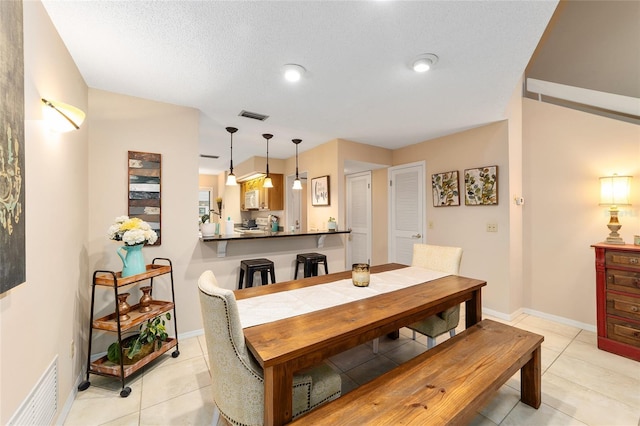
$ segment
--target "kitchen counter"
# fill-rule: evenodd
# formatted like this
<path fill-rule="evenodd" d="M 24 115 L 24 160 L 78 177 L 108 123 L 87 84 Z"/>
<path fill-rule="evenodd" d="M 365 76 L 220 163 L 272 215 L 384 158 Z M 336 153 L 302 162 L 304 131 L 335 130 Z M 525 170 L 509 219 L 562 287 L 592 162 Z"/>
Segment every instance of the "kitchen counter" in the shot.
<path fill-rule="evenodd" d="M 275 238 L 293 238 L 313 236 L 317 238 L 317 247 L 321 249 L 324 245 L 324 241 L 327 235 L 344 234 L 349 234 L 351 230 L 323 231 L 293 232 L 282 231 L 276 232 L 257 230 L 237 230 L 233 235 L 226 235 L 204 236 L 200 238 L 204 243 L 215 242 L 218 244 L 218 257 L 226 257 L 226 246 L 229 241 L 238 241 Z"/>

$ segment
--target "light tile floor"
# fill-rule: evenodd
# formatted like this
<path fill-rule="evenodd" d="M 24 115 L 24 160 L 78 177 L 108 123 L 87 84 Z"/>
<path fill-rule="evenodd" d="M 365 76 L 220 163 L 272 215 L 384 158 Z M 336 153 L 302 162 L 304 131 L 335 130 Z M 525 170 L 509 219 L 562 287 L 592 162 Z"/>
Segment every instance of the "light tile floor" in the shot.
<path fill-rule="evenodd" d="M 595 333 L 590 332 L 544 319 L 523 314 L 511 322 L 500 321 L 543 335 L 545 339 L 542 345 L 542 406 L 537 410 L 519 402 L 519 373 L 513 376 L 496 394 L 492 401 L 480 411 L 471 424 L 477 426 L 504 425 L 601 425 L 640 426 L 640 363 L 597 349 Z M 78 393 L 64 424 L 69 426 L 82 425 L 206 425 L 211 423 L 213 408 L 210 385 L 211 380 L 204 336 L 179 340 L 180 356 L 174 359 L 167 353 L 127 380 L 132 392 L 126 399 L 119 396 L 120 382 L 115 379 L 91 375 L 91 387 L 85 391 Z M 360 346 L 331 358 L 329 362 L 342 376 L 342 392 L 345 393 L 426 350 L 426 337 L 418 335 L 418 341 L 412 341 L 410 330 L 402 329 L 399 340 L 381 338 L 378 356 L 372 353 L 370 344 Z M 445 335 L 439 338 L 439 342 L 449 337 Z"/>

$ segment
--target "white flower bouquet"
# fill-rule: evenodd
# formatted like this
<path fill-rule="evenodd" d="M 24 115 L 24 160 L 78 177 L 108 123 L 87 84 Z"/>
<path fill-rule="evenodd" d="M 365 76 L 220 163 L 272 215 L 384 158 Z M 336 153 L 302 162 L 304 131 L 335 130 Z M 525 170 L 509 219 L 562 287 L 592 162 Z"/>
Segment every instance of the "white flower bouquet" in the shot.
<path fill-rule="evenodd" d="M 115 223 L 108 228 L 108 235 L 111 240 L 122 241 L 129 246 L 146 243 L 153 244 L 157 241 L 157 234 L 146 222 L 138 218 L 130 218 L 127 216 L 120 216 L 115 219 Z"/>

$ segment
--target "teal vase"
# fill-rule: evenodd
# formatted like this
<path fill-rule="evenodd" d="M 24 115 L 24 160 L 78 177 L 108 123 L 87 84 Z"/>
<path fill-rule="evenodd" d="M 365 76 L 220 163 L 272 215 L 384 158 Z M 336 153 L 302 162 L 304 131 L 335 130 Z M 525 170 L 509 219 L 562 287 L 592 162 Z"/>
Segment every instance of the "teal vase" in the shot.
<path fill-rule="evenodd" d="M 118 248 L 117 253 L 120 257 L 123 263 L 123 268 L 121 274 L 122 278 L 146 272 L 146 266 L 142 251 L 143 244 L 138 244 L 131 246 L 126 245 Z M 124 250 L 127 254 L 123 255 L 121 250 Z"/>

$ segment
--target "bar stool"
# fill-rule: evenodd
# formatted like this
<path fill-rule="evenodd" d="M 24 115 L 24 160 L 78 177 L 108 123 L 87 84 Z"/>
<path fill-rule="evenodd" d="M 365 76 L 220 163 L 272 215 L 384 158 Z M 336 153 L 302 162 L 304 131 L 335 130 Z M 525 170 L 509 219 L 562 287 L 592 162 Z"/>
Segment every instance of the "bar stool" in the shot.
<path fill-rule="evenodd" d="M 304 266 L 304 277 L 318 276 L 318 264 L 322 263 L 324 264 L 325 274 L 328 274 L 328 270 L 327 261 L 326 255 L 318 253 L 304 253 L 296 255 L 296 264 L 294 276 L 294 279 L 297 279 L 298 272 L 299 266 L 302 263 Z"/>
<path fill-rule="evenodd" d="M 238 288 L 243 289 L 243 280 L 246 272 L 247 278 L 246 288 L 253 287 L 253 280 L 255 272 L 260 272 L 263 286 L 264 285 L 268 284 L 268 278 L 267 274 L 269 273 L 271 278 L 271 284 L 275 283 L 275 273 L 274 262 L 265 258 L 261 258 L 257 259 L 246 259 L 241 261 Z"/>

